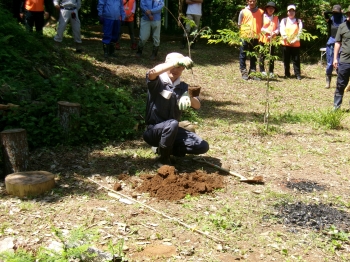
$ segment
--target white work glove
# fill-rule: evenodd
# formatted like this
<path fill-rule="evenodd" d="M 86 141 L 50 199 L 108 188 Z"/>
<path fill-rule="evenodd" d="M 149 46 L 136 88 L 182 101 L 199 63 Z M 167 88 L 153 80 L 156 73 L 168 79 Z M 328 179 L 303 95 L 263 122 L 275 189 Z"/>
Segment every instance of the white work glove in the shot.
<path fill-rule="evenodd" d="M 179 100 L 178 105 L 180 110 L 185 110 L 191 106 L 191 101 L 189 95 L 188 97 L 188 92 L 186 91 Z"/>
<path fill-rule="evenodd" d="M 182 66 L 186 68 L 187 69 L 191 69 L 193 66 L 193 61 L 187 56 L 182 58 L 181 58 L 177 60 L 174 66 L 177 67 Z"/>

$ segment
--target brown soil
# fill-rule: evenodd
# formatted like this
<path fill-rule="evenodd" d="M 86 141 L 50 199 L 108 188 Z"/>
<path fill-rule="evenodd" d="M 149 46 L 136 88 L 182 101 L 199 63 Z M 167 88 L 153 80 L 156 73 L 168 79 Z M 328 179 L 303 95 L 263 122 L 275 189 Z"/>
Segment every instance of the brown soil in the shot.
<path fill-rule="evenodd" d="M 224 188 L 223 179 L 220 175 L 214 174 L 208 174 L 202 171 L 197 170 L 197 171 L 190 173 L 178 174 L 178 171 L 172 166 L 164 165 L 158 169 L 158 173 L 155 175 L 142 175 L 140 178 L 144 180 L 141 186 L 136 189 L 140 192 L 149 192 L 151 197 L 156 197 L 162 200 L 178 200 L 183 198 L 187 195 L 195 196 L 200 194 L 209 193 L 216 189 Z"/>

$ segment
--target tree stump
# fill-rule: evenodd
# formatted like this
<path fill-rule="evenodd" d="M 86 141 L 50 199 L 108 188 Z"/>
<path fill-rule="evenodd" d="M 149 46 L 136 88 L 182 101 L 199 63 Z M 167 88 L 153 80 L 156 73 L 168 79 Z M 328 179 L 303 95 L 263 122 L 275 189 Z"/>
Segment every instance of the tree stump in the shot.
<path fill-rule="evenodd" d="M 65 101 L 59 101 L 58 104 L 58 113 L 60 124 L 62 127 L 65 133 L 67 133 L 71 128 L 72 127 L 71 118 L 72 115 L 80 116 L 80 109 L 81 107 L 79 103 L 73 103 Z"/>
<path fill-rule="evenodd" d="M 29 154 L 27 139 L 26 134 L 26 129 L 8 129 L 10 130 L 5 130 L 0 133 L 2 146 L 3 146 L 4 164 L 4 171 L 5 175 L 22 171 L 26 171 L 28 166 Z"/>
<path fill-rule="evenodd" d="M 54 175 L 52 173 L 45 171 L 29 171 L 25 172 L 19 172 L 7 175 L 5 181 L 6 191 L 10 194 L 20 197 L 32 196 L 36 196 L 48 191 L 54 187 L 55 185 Z"/>

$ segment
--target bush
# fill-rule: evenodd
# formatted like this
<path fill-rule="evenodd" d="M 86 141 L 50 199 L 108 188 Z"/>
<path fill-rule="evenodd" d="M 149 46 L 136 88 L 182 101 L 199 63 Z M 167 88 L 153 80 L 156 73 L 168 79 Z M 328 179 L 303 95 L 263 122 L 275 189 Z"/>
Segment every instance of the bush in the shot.
<path fill-rule="evenodd" d="M 52 146 L 59 144 L 75 144 L 104 142 L 108 140 L 117 140 L 129 138 L 137 132 L 137 125 L 141 122 L 136 119 L 145 112 L 145 97 L 141 96 L 133 97 L 130 88 L 123 87 L 113 88 L 108 88 L 105 83 L 87 79 L 82 73 L 87 65 L 82 61 L 75 59 L 69 54 L 62 54 L 64 58 L 54 55 L 52 51 L 52 41 L 26 32 L 24 27 L 17 22 L 7 11 L 0 10 L 0 60 L 0 104 L 14 103 L 20 106 L 12 109 L 0 118 L 0 130 L 14 128 L 24 128 L 27 133 L 28 142 L 30 147 Z M 67 101 L 81 104 L 81 113 L 79 117 L 71 118 L 74 123 L 68 134 L 64 133 L 59 123 L 57 101 Z"/>

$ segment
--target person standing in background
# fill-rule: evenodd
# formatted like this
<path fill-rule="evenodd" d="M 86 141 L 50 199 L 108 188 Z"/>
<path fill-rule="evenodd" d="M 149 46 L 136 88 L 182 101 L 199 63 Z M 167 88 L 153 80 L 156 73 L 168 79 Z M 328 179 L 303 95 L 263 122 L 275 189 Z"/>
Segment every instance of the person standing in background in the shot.
<path fill-rule="evenodd" d="M 157 56 L 159 48 L 160 42 L 161 20 L 161 13 L 164 6 L 164 0 L 140 0 L 140 6 L 142 13 L 140 24 L 140 31 L 138 49 L 136 55 L 136 57 L 140 58 L 142 54 L 144 46 L 149 38 L 152 31 L 153 43 L 153 47 L 152 54 L 150 58 L 151 60 L 155 60 Z"/>
<path fill-rule="evenodd" d="M 335 38 L 334 54 L 333 61 L 333 65 L 335 69 L 337 69 L 338 74 L 336 88 L 334 96 L 334 109 L 336 110 L 340 108 L 343 100 L 344 91 L 349 82 L 350 72 L 350 5 L 346 10 L 347 21 L 339 25 Z M 341 48 L 340 57 L 338 61 L 338 54 Z"/>
<path fill-rule="evenodd" d="M 277 11 L 277 10 L 276 6 L 274 2 L 268 2 L 264 9 L 263 21 L 263 25 L 261 30 L 261 34 L 259 40 L 262 45 L 269 45 L 271 40 L 277 35 L 279 34 L 279 21 L 278 17 L 273 14 Z M 265 62 L 266 55 L 262 54 L 261 54 L 259 63 L 261 75 L 267 76 L 267 73 L 265 71 L 265 66 L 264 62 Z M 269 63 L 269 77 L 272 78 L 274 77 L 274 60 L 270 60 Z M 275 50 L 275 46 L 271 44 L 271 50 L 270 55 L 274 55 Z"/>
<path fill-rule="evenodd" d="M 186 0 L 187 8 L 186 14 L 186 18 L 188 21 L 185 26 L 186 32 L 184 32 L 184 35 L 182 40 L 182 44 L 181 48 L 184 49 L 186 46 L 187 40 L 187 36 L 189 39 L 191 32 L 198 30 L 202 13 L 202 6 L 203 0 Z M 194 49 L 195 45 L 195 37 L 194 37 L 191 44 L 191 48 Z"/>
<path fill-rule="evenodd" d="M 327 63 L 326 70 L 326 83 L 325 88 L 330 88 L 331 81 L 333 69 L 333 62 L 334 52 L 335 38 L 338 28 L 340 24 L 346 21 L 346 17 L 342 14 L 341 7 L 340 5 L 334 5 L 332 9 L 332 11 L 328 11 L 324 12 L 324 16 L 327 23 L 328 29 L 328 35 L 329 37 L 326 46 L 326 59 Z M 341 54 L 338 54 L 338 60 L 340 55 Z"/>
<path fill-rule="evenodd" d="M 136 8 L 136 1 L 134 0 L 123 0 L 123 4 L 124 10 L 126 15 L 124 21 L 122 21 L 122 26 L 127 26 L 128 28 L 130 38 L 131 42 L 131 48 L 132 50 L 136 50 L 137 49 L 137 45 L 135 41 L 134 30 L 134 16 Z M 119 50 L 120 48 L 119 42 L 117 42 L 116 45 L 116 49 Z"/>
<path fill-rule="evenodd" d="M 295 13 L 296 15 L 296 6 L 293 4 L 287 6 L 287 11 L 288 17 L 281 20 L 280 25 L 281 42 L 282 48 L 285 78 L 290 78 L 290 62 L 292 59 L 294 72 L 297 79 L 301 81 L 301 72 L 300 63 L 301 65 L 300 56 L 300 36 L 302 32 L 303 25 L 301 20 L 296 18 Z"/>
<path fill-rule="evenodd" d="M 103 26 L 103 36 L 102 40 L 104 55 L 106 58 L 114 55 L 115 47 L 116 49 L 116 44 L 119 38 L 121 26 L 121 21 L 125 19 L 125 14 L 123 4 L 123 0 L 99 0 L 98 2 L 97 9 L 100 22 Z"/>
<path fill-rule="evenodd" d="M 249 80 L 249 74 L 253 73 L 251 78 L 254 80 L 261 80 L 256 76 L 253 75 L 256 71 L 256 66 L 257 58 L 254 56 L 250 56 L 250 69 L 248 73 L 246 66 L 246 62 L 247 56 L 246 51 L 253 52 L 255 47 L 259 45 L 259 36 L 261 31 L 263 20 L 263 15 L 264 11 L 256 6 L 256 0 L 247 0 L 248 6 L 241 10 L 239 14 L 238 21 L 238 25 L 240 29 L 241 44 L 240 49 L 239 57 L 240 69 L 242 76 L 243 80 Z"/>
<path fill-rule="evenodd" d="M 80 27 L 81 29 L 81 24 L 79 19 L 78 12 L 81 7 L 81 0 L 54 0 L 54 5 L 56 9 L 60 11 L 57 33 L 54 38 L 54 42 L 61 43 L 63 39 L 63 34 L 69 21 L 72 28 L 73 36 L 76 47 L 76 53 L 80 53 L 83 51 L 81 47 L 82 42 L 81 38 Z"/>
<path fill-rule="evenodd" d="M 33 32 L 33 29 L 35 25 L 36 32 L 37 34 L 42 35 L 43 35 L 43 28 L 45 23 L 44 20 L 49 18 L 50 17 L 50 13 L 46 11 L 51 11 L 53 10 L 49 10 L 53 7 L 52 1 L 50 0 L 21 0 L 20 3 L 20 15 L 19 15 L 21 19 L 24 19 L 25 24 L 27 32 Z"/>

